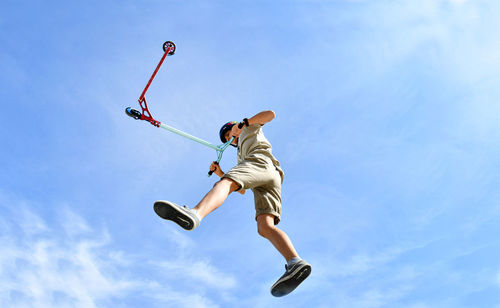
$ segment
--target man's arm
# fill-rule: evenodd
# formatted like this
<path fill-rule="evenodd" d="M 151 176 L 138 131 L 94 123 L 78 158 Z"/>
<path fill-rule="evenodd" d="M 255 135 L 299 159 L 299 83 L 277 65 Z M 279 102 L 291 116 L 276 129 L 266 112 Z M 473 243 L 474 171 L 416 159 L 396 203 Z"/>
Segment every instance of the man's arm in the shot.
<path fill-rule="evenodd" d="M 275 118 L 275 114 L 274 111 L 270 110 L 266 110 L 268 111 L 263 111 L 259 113 L 248 119 L 248 121 L 249 125 L 256 124 L 264 125 L 265 124 L 271 121 Z"/>
<path fill-rule="evenodd" d="M 275 115 L 274 111 L 270 110 L 266 111 L 263 111 L 259 113 L 248 119 L 247 118 L 248 124 L 248 125 L 257 124 L 263 125 L 273 120 L 275 116 Z M 242 128 L 237 127 L 240 125 L 233 125 L 232 129 L 231 130 L 231 136 L 234 136 L 236 139 L 241 134 Z M 240 122 L 243 123 L 245 122 Z"/>

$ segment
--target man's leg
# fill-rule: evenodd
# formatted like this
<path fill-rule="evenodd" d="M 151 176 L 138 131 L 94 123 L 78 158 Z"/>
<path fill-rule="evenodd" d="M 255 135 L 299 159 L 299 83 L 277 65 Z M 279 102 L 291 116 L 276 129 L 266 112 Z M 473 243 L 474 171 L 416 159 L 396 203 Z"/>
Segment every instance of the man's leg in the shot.
<path fill-rule="evenodd" d="M 275 282 L 271 288 L 271 293 L 273 296 L 280 297 L 288 294 L 300 285 L 311 273 L 311 265 L 299 258 L 289 238 L 285 232 L 277 228 L 274 224 L 274 216 L 270 214 L 262 214 L 257 217 L 259 234 L 269 240 L 283 256 L 287 261 L 287 265 L 285 273 Z"/>
<path fill-rule="evenodd" d="M 193 230 L 198 227 L 201 221 L 206 215 L 220 206 L 231 192 L 236 190 L 240 187 L 236 182 L 227 178 L 224 178 L 216 183 L 212 189 L 193 210 L 186 206 L 180 206 L 170 201 L 159 200 L 155 202 L 154 207 L 155 212 L 163 219 L 170 220 L 176 223 L 183 228 L 187 230 Z"/>
<path fill-rule="evenodd" d="M 228 178 L 223 178 L 214 185 L 214 186 L 205 196 L 194 208 L 198 213 L 202 219 L 211 212 L 219 207 L 226 199 L 231 192 L 235 191 L 240 187 L 237 183 L 232 180 Z"/>
<path fill-rule="evenodd" d="M 270 241 L 274 246 L 283 256 L 287 261 L 295 257 L 299 257 L 290 239 L 286 233 L 274 225 L 274 216 L 270 214 L 262 214 L 257 217 L 258 231 L 259 234 Z"/>

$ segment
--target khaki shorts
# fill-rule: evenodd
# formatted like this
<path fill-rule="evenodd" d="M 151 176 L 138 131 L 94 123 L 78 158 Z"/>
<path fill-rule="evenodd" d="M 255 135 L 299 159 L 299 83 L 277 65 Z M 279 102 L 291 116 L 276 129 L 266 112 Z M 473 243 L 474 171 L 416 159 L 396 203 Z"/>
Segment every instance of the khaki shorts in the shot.
<path fill-rule="evenodd" d="M 268 157 L 258 158 L 259 159 L 246 160 L 238 164 L 225 174 L 222 178 L 228 178 L 236 182 L 240 187 L 240 189 L 252 189 L 254 194 L 254 198 L 256 213 L 255 218 L 262 214 L 271 214 L 275 217 L 274 221 L 275 225 L 279 223 L 281 214 L 281 185 L 283 181 L 283 171 L 278 167 L 274 166 L 271 160 Z"/>

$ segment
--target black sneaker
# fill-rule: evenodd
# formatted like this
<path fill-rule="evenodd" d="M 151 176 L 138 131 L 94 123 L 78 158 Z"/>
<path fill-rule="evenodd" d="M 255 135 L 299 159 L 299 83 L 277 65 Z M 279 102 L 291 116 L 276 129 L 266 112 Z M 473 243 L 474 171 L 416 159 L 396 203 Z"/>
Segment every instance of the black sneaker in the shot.
<path fill-rule="evenodd" d="M 294 264 L 289 268 L 285 265 L 286 270 L 285 274 L 281 276 L 279 280 L 271 287 L 271 294 L 276 297 L 284 296 L 292 292 L 296 288 L 311 274 L 312 268 L 310 264 L 303 260 L 301 260 Z"/>
<path fill-rule="evenodd" d="M 192 210 L 186 206 L 180 206 L 172 202 L 168 201 L 159 200 L 154 203 L 154 210 L 158 216 L 164 219 L 170 220 L 176 223 L 180 226 L 186 230 L 192 230 L 199 226 L 200 220 L 196 214 Z"/>

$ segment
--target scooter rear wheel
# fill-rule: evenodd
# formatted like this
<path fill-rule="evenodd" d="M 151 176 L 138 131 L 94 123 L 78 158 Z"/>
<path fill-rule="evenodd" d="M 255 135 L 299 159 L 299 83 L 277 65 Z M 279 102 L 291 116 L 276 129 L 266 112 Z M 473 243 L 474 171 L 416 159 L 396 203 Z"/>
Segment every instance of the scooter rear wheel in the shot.
<path fill-rule="evenodd" d="M 174 55 L 176 50 L 176 45 L 171 41 L 166 41 L 163 45 L 163 51 L 166 52 L 169 47 L 173 47 L 172 48 L 168 54 L 169 55 Z"/>

